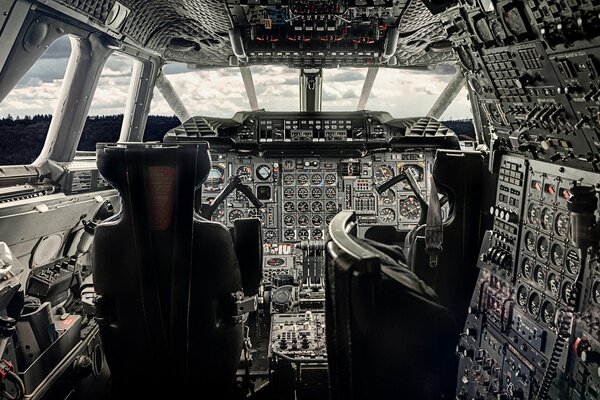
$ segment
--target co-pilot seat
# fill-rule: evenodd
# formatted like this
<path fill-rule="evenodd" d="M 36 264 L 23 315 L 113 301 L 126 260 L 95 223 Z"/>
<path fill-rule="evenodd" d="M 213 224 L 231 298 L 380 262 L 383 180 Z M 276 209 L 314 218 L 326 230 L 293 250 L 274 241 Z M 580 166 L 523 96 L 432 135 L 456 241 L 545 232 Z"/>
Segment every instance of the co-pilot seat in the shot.
<path fill-rule="evenodd" d="M 255 221 L 249 221 L 240 228 L 248 238 L 236 249 L 232 235 L 223 225 L 201 219 L 194 211 L 194 195 L 208 175 L 211 166 L 208 143 L 173 145 L 132 143 L 128 144 L 98 144 L 98 171 L 120 192 L 122 211 L 97 227 L 94 240 L 94 283 L 97 296 L 97 317 L 106 358 L 111 371 L 113 392 L 118 394 L 135 393 L 156 396 L 173 390 L 188 395 L 211 389 L 211 393 L 220 393 L 219 398 L 226 398 L 239 364 L 243 343 L 242 316 L 246 310 L 239 305 L 244 281 L 238 260 L 257 260 L 262 258 L 260 227 Z M 259 267 L 244 263 L 245 275 L 251 282 L 260 272 L 246 270 Z"/>

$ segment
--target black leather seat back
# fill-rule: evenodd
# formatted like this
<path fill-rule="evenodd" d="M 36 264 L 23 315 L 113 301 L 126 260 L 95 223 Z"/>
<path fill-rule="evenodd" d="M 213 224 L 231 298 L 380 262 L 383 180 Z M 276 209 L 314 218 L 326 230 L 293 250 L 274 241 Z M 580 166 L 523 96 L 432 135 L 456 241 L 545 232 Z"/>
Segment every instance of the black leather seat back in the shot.
<path fill-rule="evenodd" d="M 157 375 L 157 367 L 161 370 L 160 376 L 165 379 L 176 379 L 178 387 L 188 394 L 209 384 L 216 390 L 224 390 L 232 381 L 238 365 L 243 340 L 242 325 L 231 317 L 236 313 L 231 295 L 242 290 L 240 273 L 232 239 L 227 229 L 219 224 L 202 220 L 193 212 L 195 191 L 207 177 L 211 165 L 207 144 L 183 145 L 149 145 L 139 144 L 98 145 L 98 168 L 101 173 L 120 193 L 122 205 L 120 213 L 99 225 L 95 232 L 93 257 L 95 290 L 99 297 L 97 304 L 102 341 L 115 386 L 125 385 L 134 390 L 155 387 L 147 381 Z"/>
<path fill-rule="evenodd" d="M 344 212 L 337 215 L 330 226 L 330 234 L 333 239 L 328 245 L 326 324 L 331 393 L 333 400 L 377 399 L 436 400 L 453 397 L 455 385 L 457 359 L 454 354 L 455 346 L 458 340 L 458 330 L 448 310 L 438 303 L 436 294 L 400 261 L 391 257 L 396 250 L 384 253 L 369 242 L 353 237 L 351 243 L 336 240 L 334 229 L 338 232 L 346 231 L 344 227 L 334 227 Z"/>

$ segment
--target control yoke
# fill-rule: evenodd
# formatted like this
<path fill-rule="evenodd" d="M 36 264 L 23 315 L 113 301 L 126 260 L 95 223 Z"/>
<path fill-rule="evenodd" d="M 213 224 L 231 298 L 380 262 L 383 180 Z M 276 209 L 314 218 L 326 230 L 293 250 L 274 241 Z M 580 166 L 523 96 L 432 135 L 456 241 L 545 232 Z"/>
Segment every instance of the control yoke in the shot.
<path fill-rule="evenodd" d="M 406 180 L 408 183 L 419 202 L 421 209 L 421 216 L 418 225 L 423 225 L 426 221 L 426 217 L 428 213 L 429 206 L 422 194 L 418 184 L 411 170 L 406 170 L 406 171 L 392 178 L 376 188 L 376 191 L 381 194 L 388 190 L 400 182 Z"/>
<path fill-rule="evenodd" d="M 258 209 L 262 208 L 263 204 L 254 194 L 249 186 L 243 183 L 239 176 L 233 176 L 228 181 L 228 183 L 211 204 L 203 204 L 201 207 L 201 216 L 209 220 L 217 209 L 234 190 L 238 190 L 240 192 Z"/>

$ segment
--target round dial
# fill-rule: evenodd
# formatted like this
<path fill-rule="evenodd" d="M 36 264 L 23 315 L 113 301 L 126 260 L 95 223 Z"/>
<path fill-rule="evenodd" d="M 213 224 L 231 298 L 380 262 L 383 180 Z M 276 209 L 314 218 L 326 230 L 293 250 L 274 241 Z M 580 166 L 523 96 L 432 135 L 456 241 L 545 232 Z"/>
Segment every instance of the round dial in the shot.
<path fill-rule="evenodd" d="M 548 208 L 544 208 L 541 213 L 541 228 L 547 231 L 551 231 L 552 229 L 552 225 L 554 217 L 552 210 Z"/>
<path fill-rule="evenodd" d="M 535 239 L 534 234 L 530 231 L 526 233 L 525 238 L 525 246 L 527 250 L 533 253 L 535 250 Z"/>
<path fill-rule="evenodd" d="M 385 183 L 393 177 L 394 177 L 394 171 L 391 166 L 387 165 L 381 165 L 375 168 L 374 174 L 375 182 L 379 184 Z"/>
<path fill-rule="evenodd" d="M 396 195 L 395 192 L 391 189 L 386 190 L 386 191 L 379 195 L 380 202 L 385 205 L 393 205 L 396 199 Z"/>
<path fill-rule="evenodd" d="M 547 258 L 549 254 L 549 243 L 547 238 L 541 235 L 538 239 L 537 246 L 536 251 L 537 249 L 537 255 L 543 259 L 547 259 Z"/>
<path fill-rule="evenodd" d="M 308 226 L 309 222 L 308 216 L 304 215 L 299 215 L 298 218 L 298 225 L 301 226 Z"/>
<path fill-rule="evenodd" d="M 555 308 L 551 301 L 547 301 L 542 305 L 541 312 L 541 319 L 544 323 L 548 325 L 552 325 L 554 321 L 555 312 Z"/>
<path fill-rule="evenodd" d="M 314 185 L 319 185 L 323 182 L 323 178 L 321 174 L 313 174 L 311 178 L 311 183 Z"/>
<path fill-rule="evenodd" d="M 533 267 L 532 262 L 528 258 L 524 258 L 522 262 L 521 271 L 523 276 L 527 279 L 531 279 L 533 276 Z"/>
<path fill-rule="evenodd" d="M 325 194 L 327 198 L 335 198 L 337 194 L 336 191 L 336 189 L 332 187 L 327 187 L 325 191 Z"/>
<path fill-rule="evenodd" d="M 558 296 L 560 288 L 560 279 L 557 274 L 556 274 L 552 272 L 548 275 L 547 284 L 547 288 L 554 296 Z"/>
<path fill-rule="evenodd" d="M 265 239 L 268 241 L 272 241 L 276 240 L 277 235 L 275 231 L 271 230 L 267 230 L 266 232 L 265 230 Z"/>
<path fill-rule="evenodd" d="M 407 174 L 410 173 L 412 174 L 416 181 L 418 183 L 422 182 L 424 178 L 424 170 L 422 166 L 414 164 L 410 164 L 408 165 L 404 165 L 402 169 L 403 172 Z M 403 181 L 403 186 L 405 190 L 410 190 L 411 188 L 407 181 Z"/>
<path fill-rule="evenodd" d="M 225 179 L 225 172 L 224 168 L 218 165 L 214 165 L 210 170 L 207 178 L 204 185 L 207 189 L 212 190 L 216 189 L 220 185 L 224 183 Z"/>
<path fill-rule="evenodd" d="M 568 233 L 569 223 L 569 219 L 567 215 L 563 213 L 558 213 L 556 217 L 555 226 L 555 231 L 558 235 L 562 237 L 566 237 Z"/>
<path fill-rule="evenodd" d="M 271 167 L 268 165 L 264 164 L 257 166 L 256 172 L 257 178 L 261 180 L 265 181 L 271 177 L 272 171 Z"/>
<path fill-rule="evenodd" d="M 288 241 L 296 240 L 295 239 L 295 233 L 293 229 L 286 229 L 284 232 L 284 239 Z"/>
<path fill-rule="evenodd" d="M 562 268 L 564 261 L 564 250 L 562 246 L 558 243 L 556 243 L 552 246 L 551 253 L 551 260 L 553 264 L 557 266 Z"/>
<path fill-rule="evenodd" d="M 420 204 L 415 196 L 409 196 L 399 201 L 399 214 L 403 219 L 412 220 L 417 220 L 420 218 L 421 212 Z"/>
<path fill-rule="evenodd" d="M 561 297 L 562 301 L 568 304 L 571 296 L 572 287 L 572 283 L 568 281 L 566 281 L 563 285 L 561 293 Z"/>
<path fill-rule="evenodd" d="M 535 292 L 532 292 L 528 300 L 527 307 L 528 311 L 533 315 L 537 316 L 540 310 L 541 302 L 541 298 L 539 294 Z"/>
<path fill-rule="evenodd" d="M 313 226 L 321 226 L 323 222 L 323 220 L 321 216 L 319 215 L 313 215 L 312 218 L 312 222 Z"/>
<path fill-rule="evenodd" d="M 529 223 L 536 226 L 539 225 L 540 219 L 540 210 L 538 205 L 533 203 L 531 203 L 528 207 L 527 216 Z"/>
<path fill-rule="evenodd" d="M 323 203 L 319 201 L 316 201 L 312 203 L 311 208 L 313 212 L 318 213 L 322 212 L 324 207 L 323 208 Z"/>
<path fill-rule="evenodd" d="M 290 212 L 294 212 L 295 210 L 295 205 L 293 202 L 289 201 L 287 201 L 286 203 L 285 201 L 283 208 L 284 206 L 284 211 L 289 213 Z"/>
<path fill-rule="evenodd" d="M 252 169 L 248 166 L 241 166 L 237 169 L 236 173 L 236 177 L 237 176 L 244 182 L 250 181 L 252 176 Z"/>
<path fill-rule="evenodd" d="M 309 211 L 309 207 L 308 202 L 304 201 L 302 201 L 298 203 L 297 208 L 299 212 L 304 213 L 308 212 Z"/>
<path fill-rule="evenodd" d="M 576 251 L 572 250 L 569 250 L 566 255 L 566 268 L 569 273 L 575 275 L 579 272 L 580 264 L 579 257 Z"/>
<path fill-rule="evenodd" d="M 300 229 L 298 232 L 298 238 L 301 240 L 305 240 L 309 239 L 309 231 L 306 229 Z"/>
<path fill-rule="evenodd" d="M 308 198 L 309 194 L 309 192 L 308 188 L 304 187 L 300 187 L 299 189 L 298 187 L 297 193 L 299 198 L 304 199 Z"/>
<path fill-rule="evenodd" d="M 321 198 L 323 195 L 323 191 L 321 188 L 317 187 L 313 188 L 312 187 L 311 194 L 313 198 Z"/>
<path fill-rule="evenodd" d="M 244 217 L 244 215 L 242 211 L 237 209 L 233 209 L 229 214 L 229 222 L 232 223 L 236 220 Z"/>
<path fill-rule="evenodd" d="M 600 304 L 600 281 L 596 281 L 593 285 L 592 290 L 592 298 L 593 300 L 596 304 Z"/>
<path fill-rule="evenodd" d="M 528 295 L 528 290 L 526 286 L 522 286 L 518 289 L 517 294 L 517 302 L 521 307 L 525 308 L 527 303 Z"/>
<path fill-rule="evenodd" d="M 335 216 L 336 215 L 330 214 L 326 216 L 326 224 L 329 225 Z"/>
<path fill-rule="evenodd" d="M 308 175 L 304 174 L 299 174 L 297 178 L 298 184 L 302 185 L 306 185 L 308 182 Z"/>
<path fill-rule="evenodd" d="M 393 223 L 396 217 L 396 214 L 394 210 L 390 208 L 385 208 L 380 211 L 380 212 L 379 216 L 382 223 Z"/>
<path fill-rule="evenodd" d="M 546 274 L 543 267 L 539 265 L 537 265 L 534 270 L 534 275 L 535 283 L 543 289 L 545 287 L 546 279 Z"/>
<path fill-rule="evenodd" d="M 326 175 L 325 176 L 325 183 L 328 185 L 332 185 L 336 183 L 337 179 L 335 174 L 330 173 Z"/>
<path fill-rule="evenodd" d="M 314 229 L 312 232 L 312 238 L 315 240 L 321 240 L 323 237 L 323 231 L 320 229 Z"/>
<path fill-rule="evenodd" d="M 294 198 L 295 194 L 295 192 L 294 188 L 290 187 L 286 187 L 288 188 L 285 188 L 283 193 L 284 197 L 289 199 Z"/>
<path fill-rule="evenodd" d="M 285 215 L 284 216 L 284 220 L 283 218 L 284 225 L 289 226 L 287 227 L 292 226 L 295 224 L 295 218 L 293 215 L 287 214 Z"/>
<path fill-rule="evenodd" d="M 295 179 L 293 175 L 289 174 L 285 174 L 283 177 L 283 183 L 286 185 L 291 185 L 293 184 Z"/>
<path fill-rule="evenodd" d="M 264 213 L 262 210 L 258 209 L 252 209 L 248 212 L 248 216 L 251 218 L 256 218 L 263 222 L 264 219 Z"/>
<path fill-rule="evenodd" d="M 328 201 L 325 206 L 326 211 L 332 213 L 336 213 L 338 208 L 338 204 L 332 201 Z"/>

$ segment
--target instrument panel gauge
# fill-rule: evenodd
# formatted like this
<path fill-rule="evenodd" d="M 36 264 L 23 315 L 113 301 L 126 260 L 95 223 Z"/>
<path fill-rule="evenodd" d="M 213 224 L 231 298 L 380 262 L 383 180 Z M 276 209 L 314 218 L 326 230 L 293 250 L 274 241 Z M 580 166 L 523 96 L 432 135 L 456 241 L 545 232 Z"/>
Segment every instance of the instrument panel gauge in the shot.
<path fill-rule="evenodd" d="M 529 223 L 533 225 L 538 226 L 540 222 L 540 210 L 538 205 L 534 203 L 531 203 L 528 207 L 527 216 Z"/>
<path fill-rule="evenodd" d="M 322 217 L 319 215 L 313 215 L 312 217 L 312 221 L 311 221 L 313 226 L 321 226 L 323 223 Z"/>
<path fill-rule="evenodd" d="M 241 166 L 237 169 L 236 173 L 236 177 L 237 175 L 243 182 L 247 182 L 251 180 L 252 175 L 252 171 L 251 167 L 247 166 Z"/>
<path fill-rule="evenodd" d="M 314 229 L 312 232 L 312 238 L 315 240 L 319 240 L 323 239 L 323 231 L 320 229 Z"/>
<path fill-rule="evenodd" d="M 530 231 L 528 231 L 525 235 L 525 247 L 529 252 L 534 253 L 535 251 L 535 239 L 534 234 Z"/>
<path fill-rule="evenodd" d="M 265 181 L 269 179 L 271 177 L 272 173 L 272 169 L 269 165 L 263 164 L 262 164 L 257 167 L 256 171 L 256 175 L 258 179 Z"/>
<path fill-rule="evenodd" d="M 265 239 L 270 242 L 276 240 L 277 236 L 276 232 L 272 230 L 269 230 L 265 231 Z"/>
<path fill-rule="evenodd" d="M 330 214 L 326 216 L 326 224 L 329 225 L 335 216 L 334 214 Z"/>
<path fill-rule="evenodd" d="M 283 176 L 283 183 L 286 185 L 293 185 L 295 180 L 295 179 L 294 175 L 290 174 L 286 174 L 284 175 Z"/>
<path fill-rule="evenodd" d="M 288 241 L 292 241 L 295 240 L 295 233 L 293 229 L 286 229 L 284 232 L 284 239 Z"/>
<path fill-rule="evenodd" d="M 237 209 L 233 209 L 229 214 L 229 221 L 230 223 L 234 223 L 235 220 L 242 218 L 244 218 L 244 215 L 242 211 Z"/>
<path fill-rule="evenodd" d="M 566 281 L 563 285 L 561 293 L 561 298 L 563 302 L 567 304 L 570 302 L 572 289 L 572 284 L 570 281 Z"/>
<path fill-rule="evenodd" d="M 541 265 L 537 265 L 534 270 L 534 276 L 535 282 L 538 286 L 542 288 L 542 289 L 545 288 L 546 280 L 546 274 L 543 267 Z"/>
<path fill-rule="evenodd" d="M 395 211 L 393 209 L 389 208 L 385 208 L 380 211 L 380 212 L 379 216 L 382 223 L 392 223 L 395 221 L 396 215 Z"/>
<path fill-rule="evenodd" d="M 562 237 L 566 237 L 568 233 L 569 225 L 569 219 L 567 215 L 563 213 L 558 213 L 556 217 L 555 226 L 555 233 Z"/>
<path fill-rule="evenodd" d="M 535 316 L 539 315 L 541 304 L 541 299 L 540 295 L 536 292 L 532 292 L 529 297 L 527 304 L 527 308 L 530 313 L 531 314 Z"/>
<path fill-rule="evenodd" d="M 302 185 L 306 185 L 307 184 L 309 179 L 307 174 L 301 174 L 297 176 L 297 178 L 298 184 Z"/>
<path fill-rule="evenodd" d="M 335 198 L 337 195 L 336 189 L 332 187 L 327 187 L 325 191 L 325 194 L 327 198 Z"/>
<path fill-rule="evenodd" d="M 551 209 L 549 208 L 543 208 L 541 212 L 541 228 L 547 231 L 551 231 L 552 229 L 552 224 L 554 219 L 554 215 Z"/>
<path fill-rule="evenodd" d="M 544 303 L 541 310 L 541 319 L 544 323 L 548 325 L 552 325 L 554 323 L 555 309 L 554 304 L 553 306 L 552 302 L 547 300 Z"/>
<path fill-rule="evenodd" d="M 593 300 L 596 304 L 600 304 L 600 281 L 596 281 L 593 285 L 592 290 L 592 298 Z"/>
<path fill-rule="evenodd" d="M 284 211 L 289 213 L 295 211 L 295 205 L 293 202 L 289 201 L 288 201 L 284 203 L 283 208 L 284 206 Z"/>
<path fill-rule="evenodd" d="M 308 202 L 304 201 L 302 201 L 297 204 L 297 208 L 299 212 L 304 213 L 308 212 L 309 210 L 309 206 Z"/>
<path fill-rule="evenodd" d="M 309 233 L 310 232 L 306 229 L 300 229 L 298 232 L 298 238 L 301 240 L 308 240 L 310 236 Z"/>
<path fill-rule="evenodd" d="M 399 201 L 399 214 L 403 219 L 410 220 L 418 220 L 421 215 L 421 210 L 419 202 L 415 196 L 407 196 L 407 197 Z"/>
<path fill-rule="evenodd" d="M 566 268 L 569 273 L 573 275 L 577 275 L 579 271 L 580 266 L 580 262 L 579 257 L 576 251 L 571 249 L 572 250 L 567 251 L 566 258 Z"/>
<path fill-rule="evenodd" d="M 533 276 L 533 269 L 532 262 L 528 258 L 524 258 L 522 262 L 521 271 L 522 275 L 527 279 L 531 279 Z"/>
<path fill-rule="evenodd" d="M 396 200 L 396 195 L 394 191 L 391 189 L 389 189 L 379 195 L 380 202 L 385 205 L 393 205 Z"/>
<path fill-rule="evenodd" d="M 209 174 L 204 184 L 205 188 L 209 190 L 213 190 L 218 189 L 218 187 L 224 183 L 225 179 L 225 170 L 223 166 L 217 165 L 213 165 L 209 172 Z"/>
<path fill-rule="evenodd" d="M 323 212 L 323 207 L 324 209 L 323 203 L 319 201 L 314 201 L 311 206 L 312 212 L 317 213 Z"/>
<path fill-rule="evenodd" d="M 337 179 L 335 174 L 330 173 L 326 175 L 325 176 L 325 183 L 328 185 L 332 185 L 336 183 Z"/>
<path fill-rule="evenodd" d="M 517 302 L 521 307 L 525 308 L 527 303 L 528 295 L 528 290 L 526 286 L 522 286 L 518 289 L 517 294 Z"/>
<path fill-rule="evenodd" d="M 304 199 L 308 198 L 309 194 L 309 192 L 308 188 L 303 187 L 299 187 L 297 191 L 297 194 L 299 198 Z"/>
<path fill-rule="evenodd" d="M 555 243 L 552 247 L 551 252 L 551 260 L 553 264 L 561 268 L 562 268 L 564 261 L 564 251 L 563 247 L 559 243 Z"/>
<path fill-rule="evenodd" d="M 294 216 L 289 214 L 285 214 L 287 215 L 284 215 L 284 220 L 283 218 L 284 225 L 289 227 L 294 225 L 296 221 Z"/>
<path fill-rule="evenodd" d="M 286 187 L 288 188 L 285 188 L 283 194 L 285 198 L 289 199 L 294 198 L 295 194 L 295 192 L 294 188 L 290 187 Z"/>
<path fill-rule="evenodd" d="M 322 181 L 323 183 L 323 178 L 321 174 L 313 174 L 311 178 L 311 183 L 314 185 L 321 185 Z"/>
<path fill-rule="evenodd" d="M 549 243 L 547 238 L 543 236 L 538 237 L 537 245 L 536 249 L 537 251 L 537 255 L 543 259 L 547 259 L 549 254 Z"/>
<path fill-rule="evenodd" d="M 262 222 L 264 219 L 264 211 L 259 209 L 253 208 L 248 213 L 249 218 L 256 218 L 260 221 Z"/>
<path fill-rule="evenodd" d="M 422 166 L 415 164 L 405 164 L 401 167 L 401 171 L 407 174 L 411 173 L 417 183 L 423 182 L 424 178 L 424 169 Z M 411 190 L 410 184 L 406 181 L 402 181 L 402 187 L 406 190 Z"/>
<path fill-rule="evenodd" d="M 299 217 L 298 215 L 298 225 L 301 226 L 308 226 L 309 222 L 308 216 L 304 215 L 300 215 Z"/>
<path fill-rule="evenodd" d="M 332 213 L 336 213 L 338 210 L 338 204 L 332 201 L 328 201 L 325 205 L 325 208 L 327 212 Z"/>
<path fill-rule="evenodd" d="M 553 272 L 549 274 L 547 282 L 547 288 L 554 296 L 558 296 L 560 289 L 560 280 L 558 276 L 554 273 Z"/>
<path fill-rule="evenodd" d="M 313 198 L 321 198 L 323 195 L 323 190 L 319 187 L 315 187 L 311 189 L 311 194 Z"/>
<path fill-rule="evenodd" d="M 394 171 L 392 167 L 388 165 L 380 165 L 375 169 L 374 174 L 375 182 L 379 184 L 385 183 L 395 176 Z"/>

